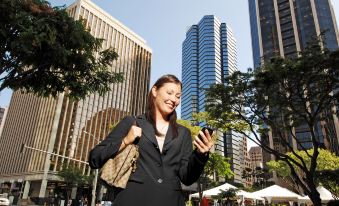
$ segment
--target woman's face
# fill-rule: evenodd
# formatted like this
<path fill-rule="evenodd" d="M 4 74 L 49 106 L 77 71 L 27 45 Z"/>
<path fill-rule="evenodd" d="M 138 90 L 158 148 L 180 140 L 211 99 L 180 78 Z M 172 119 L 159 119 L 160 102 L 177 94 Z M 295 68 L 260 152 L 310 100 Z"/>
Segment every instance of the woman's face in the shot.
<path fill-rule="evenodd" d="M 179 104 L 180 102 L 181 92 L 181 88 L 180 84 L 172 83 L 164 83 L 162 87 L 158 88 L 154 87 L 152 89 L 152 94 L 154 97 L 154 102 L 156 110 L 160 112 L 163 116 L 166 116 L 172 113 Z"/>

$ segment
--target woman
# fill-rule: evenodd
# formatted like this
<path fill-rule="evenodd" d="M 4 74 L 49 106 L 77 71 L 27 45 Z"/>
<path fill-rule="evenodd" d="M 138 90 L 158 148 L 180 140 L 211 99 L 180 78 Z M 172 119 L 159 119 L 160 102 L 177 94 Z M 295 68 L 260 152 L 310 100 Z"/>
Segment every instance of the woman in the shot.
<path fill-rule="evenodd" d="M 201 130 L 202 141 L 197 136 L 193 142 L 196 148 L 193 152 L 191 134 L 187 128 L 176 123 L 177 116 L 175 110 L 180 102 L 182 84 L 174 75 L 166 75 L 159 78 L 149 92 L 148 99 L 148 105 L 146 114 L 137 117 L 127 116 L 115 127 L 105 140 L 98 145 L 91 151 L 89 161 L 91 168 L 101 168 L 108 159 L 113 157 L 128 145 L 136 142 L 139 146 L 139 157 L 137 161 L 137 167 L 136 172 L 132 173 L 127 184 L 126 188 L 119 193 L 114 201 L 114 206 L 132 206 L 136 205 L 155 206 L 184 206 L 184 199 L 181 190 L 181 182 L 186 185 L 190 185 L 198 179 L 203 170 L 204 166 L 208 159 L 208 153 L 213 145 L 211 137 L 206 130 L 205 135 Z"/>

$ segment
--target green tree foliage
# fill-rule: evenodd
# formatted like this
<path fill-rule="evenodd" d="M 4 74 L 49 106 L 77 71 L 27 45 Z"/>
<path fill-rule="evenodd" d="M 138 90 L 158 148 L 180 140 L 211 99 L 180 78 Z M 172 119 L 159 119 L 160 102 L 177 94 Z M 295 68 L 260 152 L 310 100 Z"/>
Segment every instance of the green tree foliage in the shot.
<path fill-rule="evenodd" d="M 338 174 L 339 168 L 339 157 L 327 150 L 319 149 L 319 155 L 317 159 L 317 163 L 316 172 L 315 178 L 317 183 L 322 185 L 330 191 L 337 198 L 339 198 L 339 172 Z M 275 171 L 286 183 L 290 183 L 291 186 L 295 185 L 291 176 L 291 171 L 289 167 L 285 162 L 280 160 L 276 161 L 273 160 L 267 163 L 268 166 L 271 171 Z M 310 167 L 311 162 L 311 158 L 307 154 L 305 151 L 297 151 L 296 153 L 303 158 L 305 163 L 307 167 Z M 301 179 L 305 178 L 303 173 L 300 169 L 296 167 L 296 171 L 298 175 L 299 175 Z M 292 153 L 290 152 L 286 154 L 300 163 L 300 160 Z M 312 150 L 307 150 L 308 154 L 312 155 L 314 152 L 313 148 Z"/>
<path fill-rule="evenodd" d="M 213 197 L 213 199 L 217 199 L 219 203 L 223 206 L 225 205 L 226 206 L 230 205 L 231 206 L 234 204 L 232 203 L 236 201 L 236 194 L 238 190 L 239 189 L 230 188 L 230 189 L 223 191 L 225 190 L 221 190 L 221 191 L 218 195 Z"/>
<path fill-rule="evenodd" d="M 316 172 L 316 175 L 317 179 L 320 183 L 322 185 L 331 192 L 334 198 L 338 200 L 339 198 L 339 169 L 335 169 L 337 170 L 321 170 Z"/>
<path fill-rule="evenodd" d="M 82 170 L 77 167 L 78 166 L 72 165 L 63 164 L 62 167 L 62 168 L 59 172 L 58 170 L 57 176 L 58 176 L 65 182 L 67 187 L 66 188 L 65 194 L 69 199 L 71 196 L 71 191 L 72 187 L 82 187 L 86 185 L 90 185 L 93 181 L 94 177 L 94 175 L 92 174 L 88 176 L 83 174 Z"/>
<path fill-rule="evenodd" d="M 217 178 L 223 178 L 227 180 L 232 178 L 234 174 L 231 169 L 231 167 L 229 163 L 229 159 L 219 154 L 214 152 L 210 152 L 208 161 L 204 168 L 203 172 L 199 178 L 197 182 L 198 186 L 199 198 L 201 202 L 203 195 L 203 191 L 208 188 L 213 187 L 218 185 Z"/>
<path fill-rule="evenodd" d="M 97 92 L 101 95 L 110 90 L 110 84 L 120 82 L 124 79 L 122 74 L 111 71 L 110 66 L 113 60 L 117 59 L 118 55 L 112 48 L 105 50 L 100 50 L 103 40 L 95 38 L 86 30 L 81 20 L 76 21 L 68 15 L 64 7 L 56 7 L 52 8 L 48 2 L 43 0 L 2 0 L 0 7 L 0 53 L 1 57 L 0 64 L 0 91 L 6 88 L 34 93 L 40 96 L 56 96 L 57 94 L 65 91 L 71 98 L 78 99 L 86 97 L 90 93 Z"/>
<path fill-rule="evenodd" d="M 220 113 L 220 118 L 216 118 L 210 113 L 205 111 L 205 112 L 194 113 L 192 114 L 194 121 L 199 122 L 203 122 L 209 125 L 213 128 L 217 128 L 218 131 L 223 132 L 228 132 L 232 130 L 237 131 L 241 131 L 245 132 L 250 130 L 249 126 L 248 126 L 247 122 L 244 121 L 238 118 L 236 113 L 235 113 L 231 111 L 227 111 Z"/>
<path fill-rule="evenodd" d="M 335 114 L 334 109 L 339 96 L 335 89 L 339 83 L 339 51 L 330 51 L 321 47 L 318 41 L 309 45 L 298 57 L 291 59 L 278 57 L 273 59 L 254 71 L 242 72 L 235 72 L 226 79 L 225 84 L 212 85 L 207 91 L 207 96 L 211 101 L 206 104 L 206 110 L 212 118 L 229 129 L 250 138 L 259 145 L 267 152 L 274 155 L 276 159 L 284 161 L 289 167 L 294 180 L 312 200 L 315 206 L 321 205 L 319 194 L 316 189 L 315 174 L 319 152 L 319 148 L 323 146 L 318 135 L 319 121 L 330 122 Z M 310 164 L 308 167 L 303 158 L 295 152 L 296 147 L 306 151 L 303 145 L 296 136 L 295 129 L 301 126 L 308 131 L 307 135 L 314 150 L 313 155 L 306 152 L 310 159 Z M 324 124 L 324 137 L 327 142 L 337 141 L 335 135 L 328 124 Z M 246 130 L 240 129 L 228 123 L 233 120 L 243 123 Z M 277 143 L 273 149 L 268 143 L 269 133 Z M 285 154 L 289 151 L 296 155 L 296 160 Z M 304 179 L 300 179 L 297 171 L 303 172 Z M 338 153 L 338 148 L 333 148 Z"/>
<path fill-rule="evenodd" d="M 204 174 L 206 177 L 215 175 L 223 178 L 228 179 L 232 178 L 234 174 L 233 173 L 230 167 L 229 160 L 229 159 L 217 153 L 210 153 L 209 159 L 204 169 Z"/>
<path fill-rule="evenodd" d="M 198 135 L 200 130 L 201 130 L 201 127 L 199 126 L 194 125 L 194 123 L 188 120 L 185 120 L 179 119 L 178 118 L 177 123 L 182 125 L 186 127 L 190 130 L 192 139 L 193 139 Z"/>
<path fill-rule="evenodd" d="M 62 168 L 57 174 L 58 176 L 62 178 L 65 183 L 66 183 L 68 187 L 72 187 L 77 186 L 90 184 L 93 178 L 93 176 L 89 176 L 83 175 L 83 173 L 78 167 L 71 165 L 64 164 L 62 167 Z"/>

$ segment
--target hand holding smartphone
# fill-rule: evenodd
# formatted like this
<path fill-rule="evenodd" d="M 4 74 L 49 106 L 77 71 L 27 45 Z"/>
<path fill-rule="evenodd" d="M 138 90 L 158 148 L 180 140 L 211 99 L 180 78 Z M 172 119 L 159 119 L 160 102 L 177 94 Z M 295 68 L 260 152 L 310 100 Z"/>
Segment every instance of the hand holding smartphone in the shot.
<path fill-rule="evenodd" d="M 203 127 L 201 131 L 202 131 L 205 135 L 206 129 L 211 137 L 213 133 L 213 130 L 212 129 L 207 127 Z M 199 134 L 198 136 L 201 141 L 204 142 L 203 139 L 203 137 Z"/>
<path fill-rule="evenodd" d="M 214 143 L 211 137 L 209 138 L 206 136 L 208 131 L 208 134 L 211 136 L 213 133 L 213 129 L 207 127 L 203 127 L 201 131 L 202 131 L 206 138 L 205 137 L 205 141 L 203 137 L 203 136 L 199 131 L 199 135 L 197 136 L 199 139 L 198 141 L 197 138 L 193 141 L 193 143 L 195 146 L 198 152 L 202 154 L 208 154 L 208 153 L 212 147 L 213 147 Z"/>

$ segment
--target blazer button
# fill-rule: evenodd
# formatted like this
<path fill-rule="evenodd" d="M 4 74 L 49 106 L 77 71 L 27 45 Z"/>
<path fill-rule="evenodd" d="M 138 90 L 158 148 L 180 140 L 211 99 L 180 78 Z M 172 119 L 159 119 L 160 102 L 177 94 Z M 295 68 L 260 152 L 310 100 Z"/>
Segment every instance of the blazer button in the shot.
<path fill-rule="evenodd" d="M 161 167 L 161 163 L 157 162 L 156 165 L 159 167 Z"/>
<path fill-rule="evenodd" d="M 160 185 L 163 181 L 160 177 L 157 181 Z"/>

